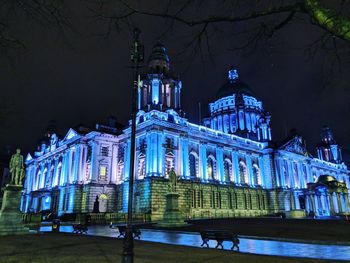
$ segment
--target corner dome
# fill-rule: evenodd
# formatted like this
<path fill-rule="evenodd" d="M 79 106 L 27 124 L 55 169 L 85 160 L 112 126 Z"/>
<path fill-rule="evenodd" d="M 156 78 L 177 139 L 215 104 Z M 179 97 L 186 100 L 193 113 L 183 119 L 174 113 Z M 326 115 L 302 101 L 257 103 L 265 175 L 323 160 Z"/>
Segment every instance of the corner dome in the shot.
<path fill-rule="evenodd" d="M 335 177 L 328 175 L 323 175 L 319 176 L 316 182 L 317 183 L 327 183 L 337 181 Z"/>
<path fill-rule="evenodd" d="M 217 99 L 221 98 L 235 94 L 253 96 L 254 98 L 254 95 L 252 91 L 247 84 L 243 83 L 244 82 L 239 81 L 239 77 L 236 69 L 232 69 L 228 71 L 228 79 L 226 83 L 219 89 L 216 95 Z"/>
<path fill-rule="evenodd" d="M 149 68 L 154 72 L 165 72 L 169 71 L 169 65 L 170 61 L 166 51 L 166 48 L 159 42 L 157 42 L 153 47 L 151 53 L 149 57 L 148 64 Z"/>

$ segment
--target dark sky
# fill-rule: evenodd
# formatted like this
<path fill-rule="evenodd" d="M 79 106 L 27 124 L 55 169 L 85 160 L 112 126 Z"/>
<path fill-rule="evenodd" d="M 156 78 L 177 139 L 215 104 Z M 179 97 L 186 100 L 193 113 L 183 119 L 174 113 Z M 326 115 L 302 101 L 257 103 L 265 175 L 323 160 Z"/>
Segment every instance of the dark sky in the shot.
<path fill-rule="evenodd" d="M 193 55 L 193 47 L 185 49 L 184 45 L 194 37 L 195 30 L 177 26 L 159 40 L 168 48 L 172 71 L 179 75 L 183 82 L 182 99 L 183 106 L 189 120 L 198 122 L 198 108 L 197 103 L 201 100 L 204 109 L 209 101 L 213 100 L 218 89 L 225 83 L 227 71 L 232 64 L 238 69 L 242 81 L 247 83 L 263 103 L 264 108 L 272 114 L 272 125 L 273 139 L 279 141 L 284 139 L 288 130 L 295 128 L 303 135 L 311 152 L 320 139 L 319 132 L 322 125 L 327 124 L 333 129 L 338 142 L 346 148 L 350 148 L 350 127 L 348 120 L 350 119 L 349 62 L 342 56 L 340 62 L 334 62 L 332 52 L 317 48 L 316 54 L 312 59 L 308 55 L 307 45 L 323 34 L 322 30 L 308 22 L 308 18 L 300 16 L 267 40 L 259 42 L 258 47 L 241 50 L 232 50 L 247 41 L 247 35 L 236 32 L 252 28 L 262 21 L 246 22 L 235 25 L 219 24 L 209 30 L 210 56 L 206 49 Z M 0 94 L 10 106 L 10 113 L 0 135 L 0 145 L 2 149 L 7 145 L 21 147 L 25 152 L 34 150 L 36 144 L 43 134 L 49 120 L 53 119 L 57 120 L 58 130 L 63 136 L 69 128 L 81 123 L 88 125 L 106 120 L 108 115 L 115 115 L 120 123 L 125 124 L 130 114 L 131 76 L 129 65 L 129 49 L 132 35 L 128 27 L 123 26 L 121 31 L 114 31 L 107 39 L 97 34 L 107 31 L 106 24 L 94 20 L 85 12 L 81 12 L 73 8 L 75 32 L 68 31 L 64 37 L 54 29 L 45 29 L 31 21 L 22 20 L 17 29 L 27 46 L 26 52 L 15 51 L 9 59 L 2 57 L 0 71 Z M 144 44 L 147 58 L 152 47 L 168 24 L 160 19 L 145 17 L 139 17 L 131 21 L 139 26 L 142 31 L 141 39 Z M 341 46 L 348 45 L 342 54 L 348 54 L 350 45 L 336 41 Z M 280 17 L 271 17 L 270 22 Z"/>

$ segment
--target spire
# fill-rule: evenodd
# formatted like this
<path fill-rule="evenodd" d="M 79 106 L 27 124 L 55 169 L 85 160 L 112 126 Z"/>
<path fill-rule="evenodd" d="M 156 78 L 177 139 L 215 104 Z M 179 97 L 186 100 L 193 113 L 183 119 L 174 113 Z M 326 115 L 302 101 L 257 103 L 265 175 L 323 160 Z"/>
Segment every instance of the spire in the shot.
<path fill-rule="evenodd" d="M 325 126 L 322 127 L 321 132 L 321 139 L 323 143 L 327 145 L 332 144 L 336 144 L 336 142 L 334 138 L 333 132 L 329 127 L 325 125 Z"/>
<path fill-rule="evenodd" d="M 153 47 L 149 58 L 148 63 L 149 68 L 152 73 L 165 73 L 169 71 L 169 58 L 167 54 L 166 49 L 160 42 L 157 42 Z"/>
<path fill-rule="evenodd" d="M 239 77 L 238 72 L 232 65 L 231 68 L 228 72 L 228 78 L 229 82 L 232 82 L 230 83 L 237 81 Z"/>

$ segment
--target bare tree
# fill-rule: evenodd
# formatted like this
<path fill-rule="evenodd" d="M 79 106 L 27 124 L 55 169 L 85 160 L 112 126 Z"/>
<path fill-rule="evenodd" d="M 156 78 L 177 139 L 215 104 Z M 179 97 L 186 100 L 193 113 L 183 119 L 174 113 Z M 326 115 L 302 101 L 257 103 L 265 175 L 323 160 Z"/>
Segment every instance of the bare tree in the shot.
<path fill-rule="evenodd" d="M 320 49 L 331 49 L 337 59 L 341 56 L 337 53 L 340 46 L 345 45 L 348 49 L 350 40 L 350 19 L 349 15 L 350 1 L 346 0 L 336 0 L 332 1 L 320 0 L 292 0 L 288 1 L 266 0 L 247 0 L 243 1 L 237 0 L 186 0 L 148 1 L 106 0 L 86 0 L 89 10 L 94 13 L 95 18 L 107 23 L 107 29 L 105 36 L 109 35 L 113 29 L 119 29 L 134 22 L 143 17 L 157 19 L 168 26 L 160 33 L 159 38 L 173 32 L 173 28 L 179 28 L 191 30 L 187 42 L 184 46 L 184 50 L 188 51 L 190 47 L 202 55 L 204 49 L 210 54 L 212 35 L 216 34 L 226 28 L 230 29 L 224 33 L 233 36 L 244 36 L 245 41 L 231 47 L 232 50 L 251 48 L 255 48 L 263 42 L 272 38 L 278 32 L 286 28 L 291 22 L 303 20 L 305 22 L 321 29 L 324 33 L 318 36 L 309 44 L 305 47 L 310 57 Z"/>
<path fill-rule="evenodd" d="M 21 50 L 26 49 L 26 42 L 21 34 L 21 28 L 25 27 L 28 23 L 32 22 L 48 29 L 54 28 L 63 33 L 69 28 L 71 28 L 71 24 L 66 13 L 66 6 L 63 0 L 4 0 L 0 2 L 0 51 L 2 55 L 7 55 L 12 50 Z"/>

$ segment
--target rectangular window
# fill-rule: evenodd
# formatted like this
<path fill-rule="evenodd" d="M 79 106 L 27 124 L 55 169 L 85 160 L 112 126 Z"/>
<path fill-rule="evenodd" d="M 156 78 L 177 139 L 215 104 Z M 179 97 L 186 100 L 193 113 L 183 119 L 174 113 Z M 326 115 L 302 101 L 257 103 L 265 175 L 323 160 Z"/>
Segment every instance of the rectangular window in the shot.
<path fill-rule="evenodd" d="M 107 166 L 103 165 L 100 166 L 99 175 L 99 179 L 103 181 L 106 181 L 107 179 Z"/>
<path fill-rule="evenodd" d="M 232 193 L 230 192 L 228 192 L 228 208 L 231 209 L 233 208 L 232 199 Z"/>
<path fill-rule="evenodd" d="M 101 146 L 101 155 L 103 156 L 107 156 L 105 157 L 109 156 L 109 147 L 107 146 Z"/>
<path fill-rule="evenodd" d="M 252 208 L 252 197 L 250 193 L 249 194 L 249 206 L 251 210 Z"/>
<path fill-rule="evenodd" d="M 198 195 L 197 202 L 197 207 L 201 207 L 201 192 L 199 191 L 197 191 L 197 197 Z"/>
<path fill-rule="evenodd" d="M 257 194 L 257 209 L 260 210 L 261 208 L 260 200 L 260 196 L 261 195 Z"/>
<path fill-rule="evenodd" d="M 217 205 L 220 210 L 222 207 L 221 192 L 218 192 L 217 195 L 218 199 L 217 197 L 217 202 L 218 204 Z"/>
<path fill-rule="evenodd" d="M 265 209 L 265 198 L 263 194 L 262 196 L 262 207 L 264 211 Z"/>
<path fill-rule="evenodd" d="M 216 192 L 212 191 L 210 197 L 210 206 L 211 208 L 215 208 L 215 193 Z"/>
<path fill-rule="evenodd" d="M 194 188 L 192 191 L 192 207 L 195 208 L 196 206 L 196 191 Z"/>
<path fill-rule="evenodd" d="M 201 208 L 205 207 L 204 206 L 204 197 L 203 190 L 200 190 L 201 204 Z"/>
<path fill-rule="evenodd" d="M 234 199 L 235 209 L 238 209 L 238 198 L 236 197 L 238 197 L 236 192 L 235 194 L 234 192 Z"/>

